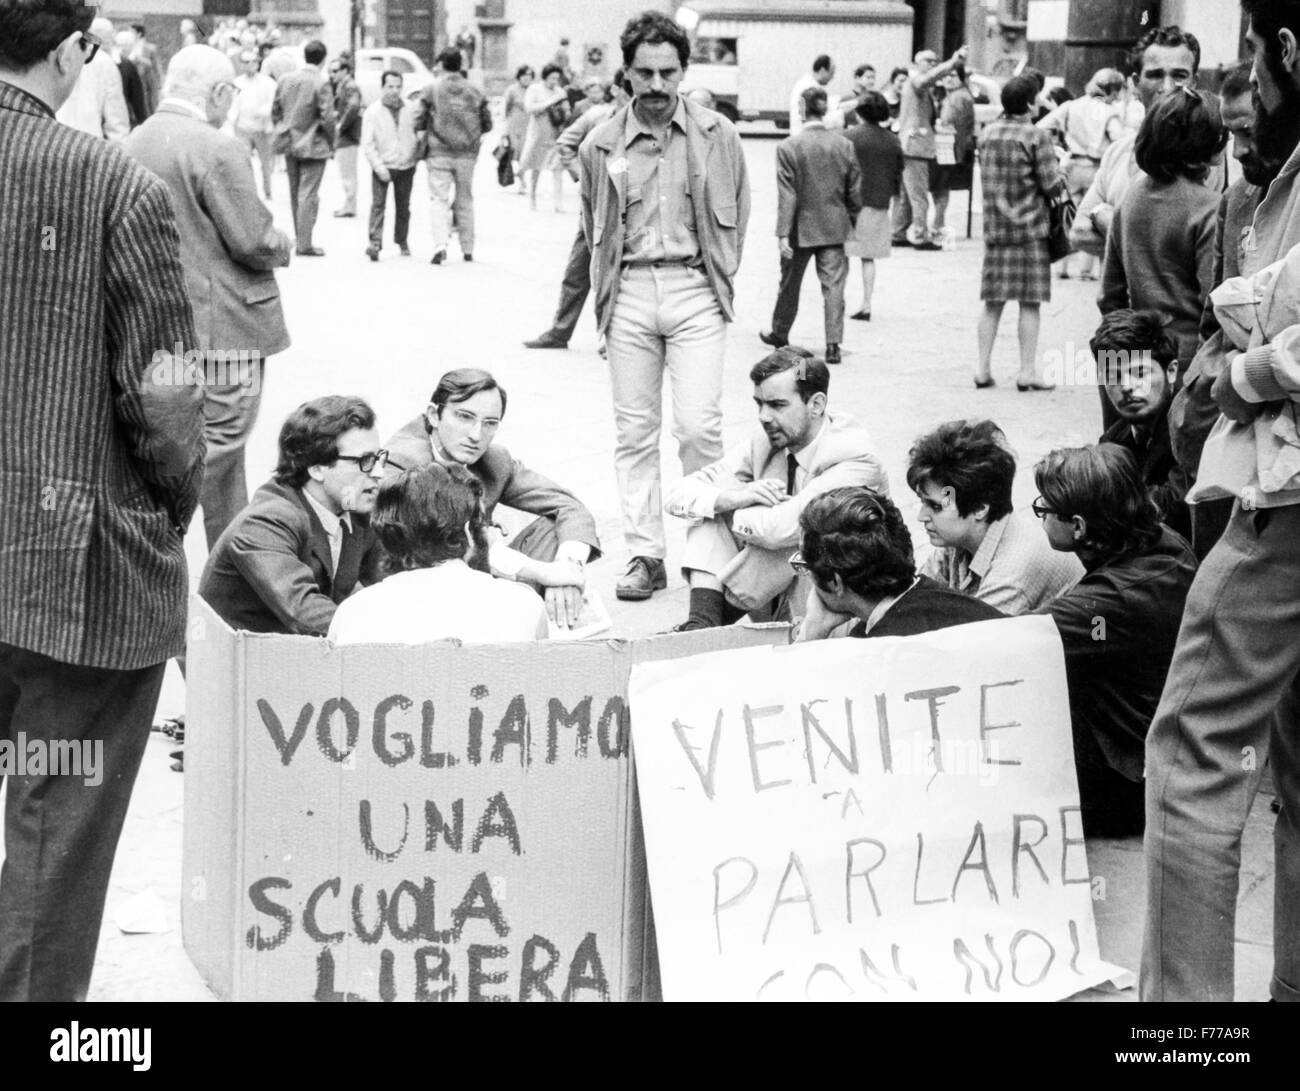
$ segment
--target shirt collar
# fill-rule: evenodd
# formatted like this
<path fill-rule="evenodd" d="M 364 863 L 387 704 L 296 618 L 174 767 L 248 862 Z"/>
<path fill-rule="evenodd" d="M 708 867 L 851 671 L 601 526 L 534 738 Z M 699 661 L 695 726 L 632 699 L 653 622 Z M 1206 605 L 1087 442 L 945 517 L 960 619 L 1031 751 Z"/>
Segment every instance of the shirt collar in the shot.
<path fill-rule="evenodd" d="M 209 120 L 206 111 L 185 100 L 174 97 L 165 97 L 159 103 L 159 108 L 170 107 L 187 113 L 206 124 Z"/>
<path fill-rule="evenodd" d="M 302 494 L 316 514 L 329 538 L 337 538 L 341 533 L 341 529 L 344 525 L 350 533 L 352 529 L 351 513 L 347 512 L 337 515 L 321 504 L 304 488 Z"/>
<path fill-rule="evenodd" d="M 993 558 L 1007 525 L 1009 517 L 1004 517 L 989 525 L 981 545 L 971 559 L 968 566 L 969 570 L 975 575 L 981 579 L 985 576 L 992 563 Z"/>
<path fill-rule="evenodd" d="M 825 417 L 821 426 L 812 440 L 797 453 L 786 452 L 788 456 L 793 458 L 800 468 L 810 472 L 811 455 L 818 445 L 826 430 L 828 421 Z"/>
<path fill-rule="evenodd" d="M 631 144 L 633 140 L 642 135 L 653 137 L 655 135 L 652 129 L 640 119 L 633 104 L 628 108 L 625 132 L 625 143 Z M 670 125 L 676 126 L 681 133 L 686 133 L 685 109 L 682 98 L 678 95 L 675 109 L 670 119 Z"/>

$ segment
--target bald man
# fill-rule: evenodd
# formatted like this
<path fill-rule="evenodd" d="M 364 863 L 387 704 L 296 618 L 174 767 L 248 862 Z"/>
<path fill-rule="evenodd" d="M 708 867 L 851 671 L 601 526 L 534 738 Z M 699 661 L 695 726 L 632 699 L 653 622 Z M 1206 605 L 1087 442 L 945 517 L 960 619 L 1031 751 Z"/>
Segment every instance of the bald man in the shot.
<path fill-rule="evenodd" d="M 221 131 L 235 95 L 234 66 L 223 53 L 204 44 L 182 48 L 170 62 L 158 111 L 126 139 L 122 149 L 167 183 L 175 209 L 199 346 L 206 354 L 204 401 L 207 458 L 200 500 L 209 549 L 248 500 L 243 451 L 260 405 L 264 360 L 290 344 L 273 269 L 289 264 L 291 239 L 273 226 L 271 214 L 259 197 L 245 144 Z"/>

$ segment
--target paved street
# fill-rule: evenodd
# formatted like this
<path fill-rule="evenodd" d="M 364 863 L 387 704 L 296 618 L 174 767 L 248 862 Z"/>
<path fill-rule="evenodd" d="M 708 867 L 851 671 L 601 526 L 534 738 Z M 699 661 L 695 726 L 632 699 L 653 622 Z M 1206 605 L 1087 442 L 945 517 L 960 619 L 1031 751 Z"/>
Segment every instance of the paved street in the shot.
<path fill-rule="evenodd" d="M 670 588 L 646 604 L 617 604 L 612 587 L 626 560 L 618 529 L 609 385 L 589 309 L 570 351 L 528 351 L 520 343 L 547 328 L 577 221 L 577 187 L 567 180 L 563 215 L 550 211 L 549 178 L 541 180 L 540 212 L 529 212 L 527 198 L 496 187 L 493 162 L 484 152 L 476 181 L 478 241 L 473 264 L 463 263 L 454 243 L 449 264 L 432 267 L 425 171 L 417 177 L 412 230 L 413 258 L 400 258 L 390 246 L 377 266 L 364 257 L 368 177 L 362 179 L 358 219 L 333 220 L 341 195 L 334 168 L 327 173 L 316 243 L 328 252 L 324 259 L 299 259 L 279 276 L 294 347 L 269 364 L 262 411 L 248 454 L 250 487 L 266 479 L 274 463 L 277 431 L 287 412 L 307 398 L 329 393 L 357 393 L 371 400 L 385 437 L 422 410 L 440 373 L 471 364 L 492 369 L 509 392 L 509 407 L 498 441 L 529 464 L 573 488 L 595 512 L 607 555 L 588 571 L 614 617 L 617 636 L 659 632 L 685 616 L 687 589 L 672 565 L 680 555 L 683 527 L 669 520 Z M 977 238 L 948 253 L 899 252 L 881 264 L 871 323 L 847 322 L 844 365 L 832 371 L 831 406 L 865 421 L 888 470 L 895 498 L 913 527 L 920 557 L 929 549 L 915 522 L 918 505 L 903 479 L 910 440 L 937 422 L 961 416 L 990 416 L 1004 428 L 1021 459 L 1015 501 L 1026 505 L 1033 497 L 1032 463 L 1050 448 L 1094 441 L 1100 429 L 1096 387 L 1063 387 L 1049 394 L 1016 392 L 1015 307 L 1008 306 L 995 360 L 996 389 L 976 392 L 972 384 L 981 248 Z M 182 777 L 167 770 L 167 740 L 152 738 L 118 857 L 91 995 L 93 999 L 202 999 L 210 996 L 182 951 L 179 927 Z M 754 200 L 726 361 L 726 440 L 739 442 L 754 424 L 747 370 L 766 351 L 756 334 L 768 325 L 777 284 L 773 139 L 745 140 Z M 1258 804 L 1248 834 L 1239 931 L 1239 996 L 1265 999 L 1271 955 L 1271 823 L 1266 799 Z M 1141 845 L 1135 840 L 1090 845 L 1092 873 L 1107 880 L 1098 905 L 1103 956 L 1135 969 L 1142 912 Z M 1053 302 L 1045 307 L 1041 352 L 1084 349 L 1096 319 L 1095 284 L 1055 281 Z M 123 935 L 113 919 L 126 899 L 147 891 L 162 903 L 169 931 L 152 935 Z M 793 340 L 821 352 L 823 344 L 819 287 L 810 269 Z M 175 714 L 185 705 L 179 674 L 170 667 L 161 712 Z M 287 188 L 283 173 L 276 175 L 274 209 L 281 226 L 289 227 Z M 187 542 L 195 582 L 205 553 L 198 521 Z M 675 447 L 666 429 L 663 446 L 666 484 L 678 477 Z M 964 229 L 967 203 L 955 193 L 948 222 Z M 847 299 L 850 314 L 861 296 L 855 261 Z"/>

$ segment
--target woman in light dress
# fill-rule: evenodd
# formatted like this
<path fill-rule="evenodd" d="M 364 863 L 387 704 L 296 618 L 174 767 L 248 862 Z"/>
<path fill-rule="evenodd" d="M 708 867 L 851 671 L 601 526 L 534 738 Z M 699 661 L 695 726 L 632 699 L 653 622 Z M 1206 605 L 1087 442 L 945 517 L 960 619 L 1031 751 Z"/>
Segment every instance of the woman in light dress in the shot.
<path fill-rule="evenodd" d="M 563 170 L 553 153 L 556 140 L 566 121 L 554 118 L 550 115 L 563 109 L 566 120 L 568 115 L 568 95 L 562 84 L 563 72 L 555 64 L 549 64 L 543 68 L 541 80 L 528 87 L 524 102 L 529 118 L 527 134 L 519 167 L 521 174 L 532 172 L 529 181 L 530 204 L 533 209 L 537 207 L 536 193 L 540 171 L 547 170 L 552 172 L 554 207 L 557 212 L 563 211 L 561 199 Z"/>
<path fill-rule="evenodd" d="M 506 89 L 503 102 L 506 133 L 509 140 L 510 151 L 517 182 L 517 192 L 521 194 L 525 191 L 520 162 L 526 140 L 529 118 L 525 104 L 526 90 L 534 82 L 535 72 L 531 66 L 522 64 L 517 71 L 515 79 Z"/>

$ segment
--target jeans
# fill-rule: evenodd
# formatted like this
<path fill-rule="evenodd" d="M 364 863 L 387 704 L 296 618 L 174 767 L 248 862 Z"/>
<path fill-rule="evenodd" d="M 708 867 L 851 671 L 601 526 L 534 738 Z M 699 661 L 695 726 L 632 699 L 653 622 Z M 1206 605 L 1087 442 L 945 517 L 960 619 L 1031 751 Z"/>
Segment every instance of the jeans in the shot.
<path fill-rule="evenodd" d="M 429 157 L 426 162 L 431 202 L 431 216 L 434 251 L 446 250 L 450 239 L 451 215 L 454 208 L 456 226 L 462 254 L 472 254 L 475 240 L 472 183 L 476 158 L 467 156 L 457 157 Z M 454 186 L 454 199 L 450 196 Z"/>
<path fill-rule="evenodd" d="M 704 271 L 683 265 L 624 266 L 607 331 L 607 346 L 617 434 L 615 463 L 622 509 L 623 533 L 630 555 L 663 559 L 666 553 L 662 506 L 659 441 L 662 423 L 662 388 L 665 369 L 671 376 L 674 431 L 684 474 L 691 473 L 722 457 L 722 376 L 725 347 L 725 317 Z"/>
<path fill-rule="evenodd" d="M 842 245 L 809 248 L 795 247 L 792 259 L 782 258 L 780 286 L 773 314 L 773 333 L 786 338 L 797 316 L 801 284 L 809 261 L 815 258 L 817 274 L 822 287 L 825 335 L 827 344 L 839 344 L 843 339 L 844 317 L 844 291 L 849 265 Z"/>
<path fill-rule="evenodd" d="M 1300 1001 L 1300 700 L 1300 505 L 1246 512 L 1238 504 L 1223 535 L 1198 572 L 1187 601 L 1174 658 L 1146 746 L 1146 807 L 1147 915 L 1139 984 L 1143 1001 L 1233 1000 L 1235 919 L 1242 835 L 1266 757 L 1270 757 L 1282 810 L 1275 827 L 1274 1000 Z"/>
<path fill-rule="evenodd" d="M 412 167 L 404 170 L 389 168 L 394 197 L 395 218 L 394 229 L 394 242 L 401 247 L 407 245 L 410 219 L 410 202 L 416 168 Z M 372 201 L 369 219 L 369 243 L 376 249 L 381 249 L 389 183 L 372 173 Z"/>

